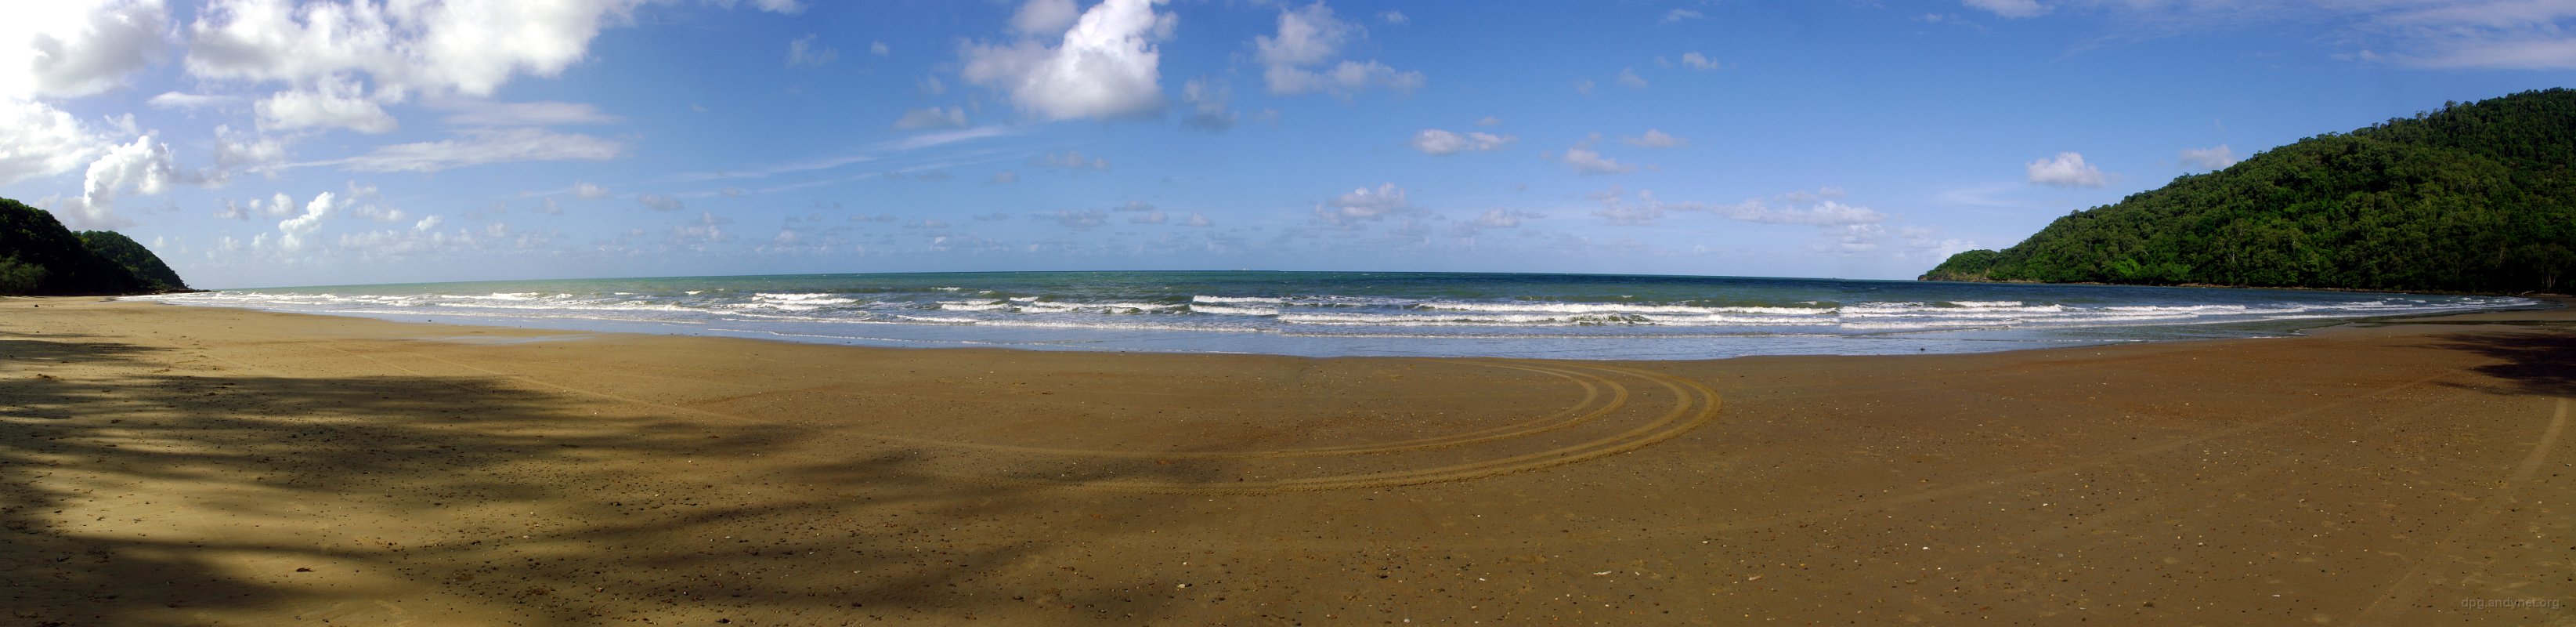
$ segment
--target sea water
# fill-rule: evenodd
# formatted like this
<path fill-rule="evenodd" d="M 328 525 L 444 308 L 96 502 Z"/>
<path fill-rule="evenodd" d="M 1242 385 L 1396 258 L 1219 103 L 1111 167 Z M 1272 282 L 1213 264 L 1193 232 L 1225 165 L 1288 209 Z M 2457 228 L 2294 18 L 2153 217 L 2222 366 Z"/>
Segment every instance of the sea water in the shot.
<path fill-rule="evenodd" d="M 2320 291 L 1719 277 L 1534 274 L 1166 271 L 853 274 L 557 280 L 247 289 L 141 297 L 167 303 L 423 321 L 562 329 L 750 337 L 804 342 L 907 347 L 969 346 L 1069 350 L 1256 353 L 1308 356 L 1475 356 L 1592 359 L 1702 359 L 1752 355 L 1949 353 L 2201 338 L 2277 337 L 2349 319 L 2538 306 L 2522 298 Z"/>

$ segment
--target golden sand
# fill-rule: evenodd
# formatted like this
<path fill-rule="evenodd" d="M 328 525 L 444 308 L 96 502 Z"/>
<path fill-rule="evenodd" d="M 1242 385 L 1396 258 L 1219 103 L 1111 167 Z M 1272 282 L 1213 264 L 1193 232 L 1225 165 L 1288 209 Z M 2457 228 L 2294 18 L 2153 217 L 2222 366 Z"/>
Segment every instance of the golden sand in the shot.
<path fill-rule="evenodd" d="M 2526 625 L 2576 622 L 2576 437 L 2565 434 L 2576 383 L 2576 317 L 2560 311 L 2483 314 L 2271 340 L 2208 341 L 1952 356 L 1752 358 L 1696 362 L 1568 362 L 875 349 L 722 339 L 462 327 L 76 299 L 7 299 L 0 305 L 0 622 L 37 625 L 452 625 L 1002 623 L 1043 624 L 2143 624 Z"/>

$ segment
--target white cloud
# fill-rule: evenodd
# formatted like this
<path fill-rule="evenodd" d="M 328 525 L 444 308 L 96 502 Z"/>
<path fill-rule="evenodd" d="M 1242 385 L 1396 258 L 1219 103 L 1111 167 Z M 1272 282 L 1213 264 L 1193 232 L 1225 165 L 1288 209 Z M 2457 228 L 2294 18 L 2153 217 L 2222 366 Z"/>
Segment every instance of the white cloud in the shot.
<path fill-rule="evenodd" d="M 1231 89 L 1229 85 L 1222 83 L 1210 83 L 1202 78 L 1193 78 L 1185 83 L 1182 100 L 1190 110 L 1180 123 L 1185 128 L 1213 133 L 1218 133 L 1229 129 L 1238 121 L 1238 116 L 1230 110 Z"/>
<path fill-rule="evenodd" d="M 2030 18 L 2047 13 L 2052 9 L 2035 0 L 1963 0 L 1963 4 L 1969 7 L 1985 10 L 2006 18 Z"/>
<path fill-rule="evenodd" d="M 1489 229 L 1517 228 L 1526 220 L 1547 218 L 1545 214 L 1514 209 L 1492 208 L 1469 220 L 1463 220 L 1453 224 L 1449 232 L 1452 237 L 1465 238 L 1472 238 Z"/>
<path fill-rule="evenodd" d="M 1068 170 L 1108 170 L 1111 164 L 1104 158 L 1086 156 L 1076 150 L 1065 150 L 1031 157 L 1029 161 L 1031 166 Z"/>
<path fill-rule="evenodd" d="M 1407 15 L 1399 11 L 1390 10 L 1380 14 L 1381 19 L 1387 23 L 1400 25 L 1409 23 L 1410 19 Z"/>
<path fill-rule="evenodd" d="M 200 78 L 269 81 L 302 84 L 366 73 L 380 91 L 447 93 L 488 96 L 517 74 L 553 77 L 586 55 L 587 46 L 607 19 L 623 19 L 639 0 L 448 0 L 444 2 L 355 3 L 327 0 L 296 5 L 284 0 L 213 0 L 187 28 L 191 41 L 185 67 Z"/>
<path fill-rule="evenodd" d="M 46 96 L 75 97 L 96 94 L 120 85 L 125 76 L 159 58 L 167 46 L 164 36 L 169 24 L 168 11 L 162 0 L 120 0 L 81 2 L 58 0 L 11 2 L 6 19 L 0 19 L 0 69 L 0 99 Z"/>
<path fill-rule="evenodd" d="M 2181 163 L 2194 169 L 2211 170 L 2223 169 L 2237 163 L 2238 159 L 2230 146 L 2222 144 L 2212 148 L 2188 148 L 2181 151 L 2179 157 Z"/>
<path fill-rule="evenodd" d="M 439 103 L 439 107 L 453 112 L 442 120 L 447 124 L 465 126 L 535 126 L 607 124 L 617 122 L 619 118 L 603 113 L 591 104 L 553 101 L 513 102 L 496 102 L 481 100 L 458 100 Z"/>
<path fill-rule="evenodd" d="M 997 172 L 988 179 L 987 184 L 1010 184 L 1019 182 L 1019 175 L 1014 171 L 1007 171 Z"/>
<path fill-rule="evenodd" d="M 1646 89 L 1650 84 L 1631 68 L 1623 68 L 1615 78 L 1615 82 L 1622 86 L 1634 89 Z"/>
<path fill-rule="evenodd" d="M 1162 224 L 1167 222 L 1168 216 L 1165 212 L 1158 209 L 1150 209 L 1146 211 L 1130 217 L 1127 222 L 1133 224 Z"/>
<path fill-rule="evenodd" d="M 2094 166 L 2087 164 L 2078 152 L 2062 152 L 2053 157 L 2033 161 L 2025 164 L 2029 183 L 2061 187 L 2102 187 L 2108 185 L 2111 177 Z"/>
<path fill-rule="evenodd" d="M 890 46 L 884 42 L 881 41 L 871 42 L 870 52 L 875 55 L 881 57 L 890 56 L 891 52 Z"/>
<path fill-rule="evenodd" d="M 301 89 L 279 92 L 257 102 L 255 106 L 261 129 L 344 128 L 370 134 L 380 134 L 396 130 L 398 122 L 376 102 L 366 97 L 358 84 L 334 77 L 320 80 L 310 89 Z"/>
<path fill-rule="evenodd" d="M 1083 231 L 1105 225 L 1108 216 L 1106 212 L 1096 209 L 1088 210 L 1061 210 L 1048 214 L 1038 214 L 1037 217 L 1053 219 L 1059 225 L 1072 230 Z"/>
<path fill-rule="evenodd" d="M 806 66 L 819 66 L 827 64 L 839 58 L 837 49 L 826 47 L 816 47 L 814 43 L 818 36 L 814 34 L 808 34 L 803 37 L 791 41 L 784 62 L 787 67 Z"/>
<path fill-rule="evenodd" d="M 967 43 L 962 48 L 963 77 L 972 83 L 1003 90 L 1021 110 L 1053 120 L 1085 118 L 1102 119 L 1148 116 L 1160 113 L 1165 104 L 1159 85 L 1159 55 L 1154 42 L 1169 38 L 1178 21 L 1174 15 L 1154 13 L 1152 6 L 1162 0 L 1107 0 L 1082 13 L 1054 47 L 1039 39 L 1054 29 L 1022 30 L 1022 39 L 1008 44 Z M 1054 13 L 1044 13 L 1045 19 L 1027 18 L 1032 10 L 1055 11 L 1039 5 L 1071 4 L 1069 0 L 1032 0 L 1014 20 L 1014 28 L 1054 25 Z"/>
<path fill-rule="evenodd" d="M 1315 206 L 1314 211 L 1320 220 L 1337 227 L 1348 228 L 1356 226 L 1358 222 L 1379 220 L 1389 215 L 1412 211 L 1412 207 L 1404 190 L 1391 183 L 1386 183 L 1375 189 L 1359 188 Z"/>
<path fill-rule="evenodd" d="M 1438 129 L 1426 129 L 1417 133 L 1409 143 L 1414 149 L 1430 155 L 1446 155 L 1462 152 L 1476 152 L 1499 150 L 1517 138 L 1480 132 L 1459 133 Z"/>
<path fill-rule="evenodd" d="M 30 177 L 59 174 L 79 167 L 104 150 L 110 140 L 94 132 L 70 114 L 40 102 L 0 97 L 0 186 Z"/>
<path fill-rule="evenodd" d="M 1485 116 L 1474 123 L 1478 126 L 1494 126 L 1503 123 L 1498 117 L 1490 116 Z"/>
<path fill-rule="evenodd" d="M 1183 226 L 1194 227 L 1208 227 L 1213 226 L 1213 222 L 1201 213 L 1193 212 L 1182 224 Z"/>
<path fill-rule="evenodd" d="M 1704 14 L 1696 10 L 1676 8 L 1667 12 L 1658 20 L 1658 24 L 1670 24 L 1682 21 L 1700 19 L 1704 18 Z"/>
<path fill-rule="evenodd" d="M 1587 95 L 1591 94 L 1596 89 L 1596 83 L 1589 79 L 1581 79 L 1574 84 L 1574 88 L 1577 93 Z"/>
<path fill-rule="evenodd" d="M 1669 212 L 1698 212 L 1730 220 L 1762 224 L 1815 226 L 1826 229 L 1843 229 L 1846 235 L 1852 227 L 1875 226 L 1893 219 L 1887 214 L 1865 207 L 1850 205 L 1832 200 L 1814 200 L 1814 196 L 1802 194 L 1783 195 L 1792 200 L 1788 206 L 1775 206 L 1761 199 L 1753 199 L 1731 204 L 1687 202 L 1669 203 L 1660 200 L 1650 191 L 1640 189 L 1634 202 L 1628 201 L 1624 190 L 1615 186 L 1606 191 L 1590 195 L 1603 206 L 1592 213 L 1615 225 L 1650 225 Z"/>
<path fill-rule="evenodd" d="M 412 228 L 416 231 L 430 231 L 436 229 L 442 222 L 441 216 L 433 215 L 425 217 L 414 224 Z"/>
<path fill-rule="evenodd" d="M 1558 160 L 1574 169 L 1577 173 L 1586 175 L 1621 174 L 1632 172 L 1637 169 L 1635 165 L 1619 162 L 1586 148 L 1572 148 L 1565 151 Z"/>
<path fill-rule="evenodd" d="M 944 108 L 934 106 L 909 110 L 894 123 L 893 127 L 897 129 L 950 128 L 966 128 L 968 124 L 962 107 L 953 106 Z"/>
<path fill-rule="evenodd" d="M 312 242 L 311 238 L 319 228 L 322 221 L 346 205 L 332 192 L 321 192 L 305 206 L 304 214 L 279 222 L 277 227 L 280 233 L 279 245 L 287 251 L 303 250 Z"/>
<path fill-rule="evenodd" d="M 1673 148 L 1687 146 L 1689 141 L 1665 133 L 1659 130 L 1651 129 L 1640 136 L 1630 137 L 1623 137 L 1622 141 L 1634 146 L 1649 148 Z"/>
<path fill-rule="evenodd" d="M 1029 0 L 1018 9 L 1011 19 L 1010 26 L 1016 32 L 1029 35 L 1051 36 L 1061 33 L 1074 24 L 1081 14 L 1078 5 L 1072 0 Z"/>
<path fill-rule="evenodd" d="M 157 95 L 146 101 L 150 106 L 166 109 L 193 110 L 204 108 L 229 107 L 238 105 L 246 99 L 237 96 L 194 94 L 172 91 Z"/>
<path fill-rule="evenodd" d="M 114 212 L 116 200 L 129 194 L 150 196 L 164 193 L 172 183 L 194 181 L 193 177 L 180 171 L 173 163 L 169 147 L 147 135 L 126 144 L 114 145 L 88 167 L 81 196 L 47 204 L 70 227 L 76 229 L 106 229 L 130 226 L 134 222 Z"/>
<path fill-rule="evenodd" d="M 1275 34 L 1255 37 L 1256 58 L 1264 67 L 1264 77 L 1270 93 L 1284 95 L 1324 92 L 1346 98 L 1372 87 L 1382 87 L 1401 92 L 1409 92 L 1420 88 L 1426 80 L 1422 72 L 1397 70 L 1378 61 L 1340 61 L 1327 66 L 1341 55 L 1343 46 L 1353 39 L 1366 36 L 1365 29 L 1336 18 L 1331 10 L 1319 1 L 1302 9 L 1282 9 Z"/>
<path fill-rule="evenodd" d="M 274 177 L 274 168 L 286 159 L 285 140 L 257 133 L 235 132 L 227 125 L 218 125 L 215 130 L 216 140 L 214 151 L 215 166 L 208 176 L 215 183 L 227 182 L 232 172 L 245 170 L 266 172 Z"/>
<path fill-rule="evenodd" d="M 573 187 L 573 192 L 577 198 L 585 200 L 597 200 L 612 197 L 612 192 L 603 186 L 585 182 L 578 182 Z"/>
<path fill-rule="evenodd" d="M 685 204 L 677 198 L 668 195 L 650 194 L 639 194 L 635 197 L 639 203 L 649 209 L 656 211 L 676 211 L 686 209 Z"/>
<path fill-rule="evenodd" d="M 1685 53 L 1681 57 L 1682 66 L 1697 70 L 1714 70 L 1722 68 L 1722 64 L 1698 52 L 1694 51 Z"/>
<path fill-rule="evenodd" d="M 413 171 L 428 172 L 486 164 L 533 161 L 574 160 L 603 161 L 620 156 L 625 148 L 618 142 L 585 135 L 557 133 L 531 128 L 511 129 L 476 129 L 462 133 L 463 139 L 389 145 L 380 147 L 368 154 L 335 162 L 351 170 L 377 172 Z"/>

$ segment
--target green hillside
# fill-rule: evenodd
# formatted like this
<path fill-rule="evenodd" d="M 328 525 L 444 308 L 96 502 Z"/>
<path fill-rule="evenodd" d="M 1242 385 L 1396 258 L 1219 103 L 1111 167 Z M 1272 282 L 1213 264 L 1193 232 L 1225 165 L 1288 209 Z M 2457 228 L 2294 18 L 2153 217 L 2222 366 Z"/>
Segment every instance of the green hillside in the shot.
<path fill-rule="evenodd" d="M 165 275 L 169 288 L 156 288 L 153 282 L 139 276 L 125 264 L 92 250 L 83 238 L 66 229 L 49 213 L 0 197 L 0 295 L 102 295 L 147 293 L 167 289 L 183 289 L 183 283 L 154 255 L 123 236 L 109 233 L 117 243 L 117 257 Z"/>
<path fill-rule="evenodd" d="M 158 291 L 183 290 L 188 289 L 181 278 L 151 251 L 125 235 L 111 231 L 81 231 L 76 234 L 86 247 L 101 256 L 120 265 Z"/>
<path fill-rule="evenodd" d="M 2331 288 L 2509 293 L 2566 291 L 2576 280 L 2576 90 L 2551 89 L 2462 104 L 2341 134 L 2320 135 L 2265 152 L 2220 171 L 2180 177 L 2162 188 L 2133 195 L 2115 204 L 2069 214 L 2012 248 L 1960 252 L 1921 277 L 1925 280 L 2077 282 Z"/>

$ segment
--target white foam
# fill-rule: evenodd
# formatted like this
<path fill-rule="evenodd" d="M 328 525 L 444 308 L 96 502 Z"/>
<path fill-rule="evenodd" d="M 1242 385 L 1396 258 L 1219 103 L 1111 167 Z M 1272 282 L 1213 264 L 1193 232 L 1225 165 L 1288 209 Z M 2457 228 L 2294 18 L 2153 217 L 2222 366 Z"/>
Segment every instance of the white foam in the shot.
<path fill-rule="evenodd" d="M 1189 307 L 1192 312 L 1216 315 L 1254 316 L 1273 316 L 1280 315 L 1281 311 L 1278 307 L 1239 307 L 1222 305 L 1198 303 L 1192 303 Z"/>
<path fill-rule="evenodd" d="M 1193 303 L 1216 304 L 1258 304 L 1279 305 L 1284 303 L 1286 299 L 1275 297 L 1236 297 L 1195 295 L 1191 298 Z"/>

